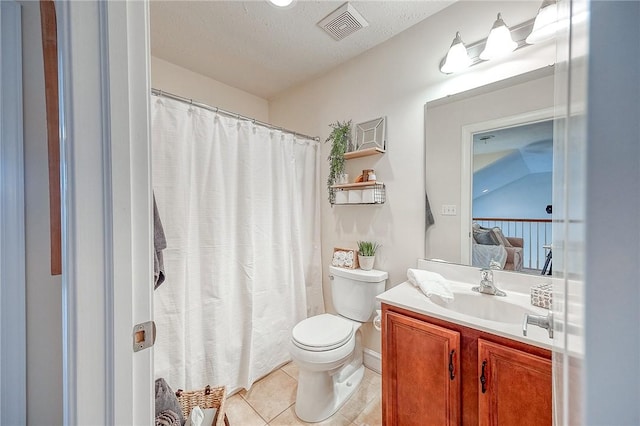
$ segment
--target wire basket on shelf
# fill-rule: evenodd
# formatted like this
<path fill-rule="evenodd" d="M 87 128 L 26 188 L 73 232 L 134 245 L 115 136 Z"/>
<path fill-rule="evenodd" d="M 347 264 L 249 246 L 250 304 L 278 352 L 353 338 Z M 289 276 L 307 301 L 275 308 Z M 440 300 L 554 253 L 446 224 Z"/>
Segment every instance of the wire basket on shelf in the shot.
<path fill-rule="evenodd" d="M 224 386 L 213 388 L 207 384 L 206 389 L 194 391 L 184 391 L 180 389 L 175 393 L 181 405 L 184 417 L 188 418 L 193 408 L 198 405 L 201 409 L 217 408 L 215 423 L 210 426 L 229 426 L 229 422 L 225 412 L 226 389 Z"/>

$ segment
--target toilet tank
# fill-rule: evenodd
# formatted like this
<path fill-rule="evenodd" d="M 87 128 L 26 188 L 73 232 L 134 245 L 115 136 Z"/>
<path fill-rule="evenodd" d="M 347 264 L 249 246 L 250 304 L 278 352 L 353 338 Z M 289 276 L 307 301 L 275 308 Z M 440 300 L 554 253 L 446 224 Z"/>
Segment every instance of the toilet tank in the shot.
<path fill-rule="evenodd" d="M 329 269 L 329 275 L 331 286 L 333 304 L 338 314 L 347 318 L 360 322 L 366 322 L 370 320 L 375 310 L 376 302 L 376 296 L 385 291 L 385 286 L 388 273 L 383 271 L 374 270 L 366 271 L 359 269 L 348 269 L 330 266 Z"/>

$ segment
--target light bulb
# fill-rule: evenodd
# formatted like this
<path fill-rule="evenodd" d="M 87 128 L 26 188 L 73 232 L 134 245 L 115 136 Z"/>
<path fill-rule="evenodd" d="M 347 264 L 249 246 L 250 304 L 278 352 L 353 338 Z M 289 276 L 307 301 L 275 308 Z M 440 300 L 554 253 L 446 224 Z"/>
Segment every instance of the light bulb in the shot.
<path fill-rule="evenodd" d="M 471 59 L 469 58 L 468 53 L 461 39 L 459 32 L 457 32 L 455 37 L 447 54 L 444 62 L 441 68 L 441 72 L 448 74 L 457 72 L 465 69 L 469 67 L 471 63 Z"/>
<path fill-rule="evenodd" d="M 286 7 L 292 4 L 294 0 L 267 0 L 271 3 L 276 6 L 281 7 Z"/>
<path fill-rule="evenodd" d="M 501 14 L 498 13 L 497 18 L 493 25 L 486 42 L 485 48 L 479 56 L 481 60 L 488 60 L 502 57 L 510 53 L 516 49 L 518 45 L 511 37 L 511 32 L 502 19 Z"/>
<path fill-rule="evenodd" d="M 554 37 L 559 26 L 558 19 L 557 3 L 556 0 L 544 0 L 536 16 L 533 27 L 532 32 L 527 36 L 526 41 L 529 44 L 533 44 L 548 40 Z"/>

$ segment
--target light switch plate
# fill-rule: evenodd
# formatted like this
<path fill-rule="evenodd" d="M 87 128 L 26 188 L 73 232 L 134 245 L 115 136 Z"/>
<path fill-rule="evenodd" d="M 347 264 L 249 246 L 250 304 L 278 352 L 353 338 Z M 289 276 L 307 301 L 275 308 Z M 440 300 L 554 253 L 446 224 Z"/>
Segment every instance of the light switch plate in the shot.
<path fill-rule="evenodd" d="M 455 205 L 442 205 L 442 215 L 447 216 L 453 216 L 457 215 L 457 206 Z"/>

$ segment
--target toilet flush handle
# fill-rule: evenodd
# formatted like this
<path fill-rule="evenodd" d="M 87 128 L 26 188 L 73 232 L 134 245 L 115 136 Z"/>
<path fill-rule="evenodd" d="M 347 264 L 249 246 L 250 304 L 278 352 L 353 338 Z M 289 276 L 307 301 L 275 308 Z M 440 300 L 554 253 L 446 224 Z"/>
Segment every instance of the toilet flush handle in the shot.
<path fill-rule="evenodd" d="M 381 314 L 381 310 L 376 310 L 377 314 L 373 321 L 373 325 L 374 327 L 377 331 L 381 331 L 382 329 L 382 325 L 381 323 L 382 319 Z"/>

